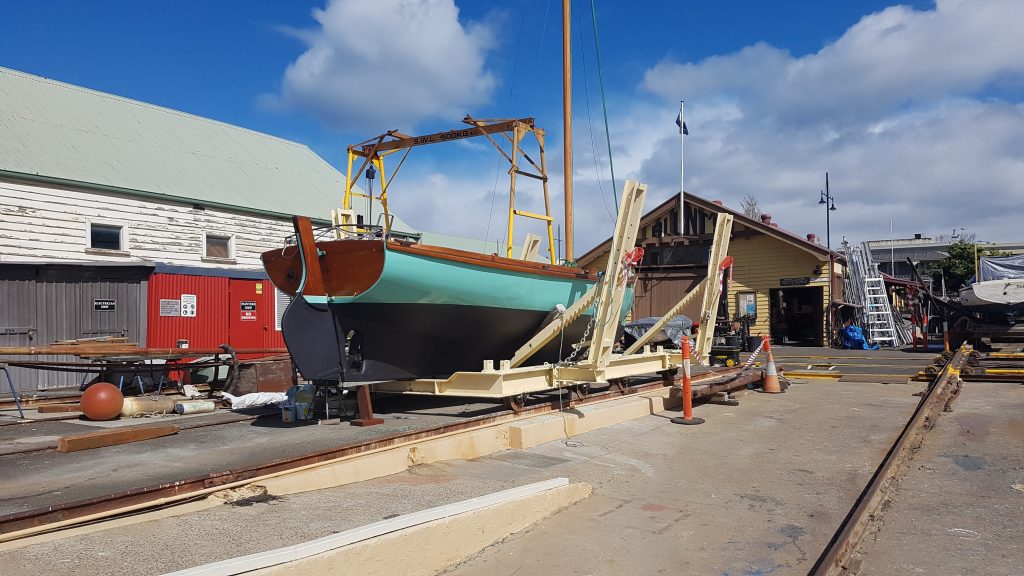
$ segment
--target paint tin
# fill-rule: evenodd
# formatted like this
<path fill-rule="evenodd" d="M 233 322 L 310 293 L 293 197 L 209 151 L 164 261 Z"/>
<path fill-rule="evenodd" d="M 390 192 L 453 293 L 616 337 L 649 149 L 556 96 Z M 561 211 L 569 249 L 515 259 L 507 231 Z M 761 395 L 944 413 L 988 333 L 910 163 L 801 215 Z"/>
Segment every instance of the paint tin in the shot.
<path fill-rule="evenodd" d="M 285 423 L 291 423 L 295 421 L 295 412 L 292 406 L 283 406 L 281 409 L 281 421 Z"/>
<path fill-rule="evenodd" d="M 294 409 L 294 416 L 296 420 L 307 420 L 311 418 L 311 404 L 307 402 L 296 402 Z"/>

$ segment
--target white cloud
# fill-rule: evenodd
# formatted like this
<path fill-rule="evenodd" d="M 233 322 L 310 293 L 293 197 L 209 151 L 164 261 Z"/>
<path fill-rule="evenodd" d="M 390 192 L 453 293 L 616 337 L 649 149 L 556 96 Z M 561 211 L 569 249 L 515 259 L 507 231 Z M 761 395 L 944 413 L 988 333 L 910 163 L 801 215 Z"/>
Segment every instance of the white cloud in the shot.
<path fill-rule="evenodd" d="M 781 225 L 797 233 L 817 232 L 824 239 L 825 217 L 816 201 L 828 170 L 839 210 L 831 215 L 833 246 L 844 234 L 854 241 L 888 237 L 891 217 L 898 237 L 920 232 L 935 235 L 963 226 L 985 241 L 1020 240 L 1020 233 L 1006 218 L 1024 196 L 1024 115 L 1020 87 L 1024 85 L 1023 3 L 1010 0 L 940 1 L 933 10 L 917 11 L 899 5 L 865 17 L 833 43 L 799 59 L 763 43 L 691 64 L 664 60 L 646 71 L 641 89 L 664 100 L 657 118 L 649 112 L 650 105 L 638 105 L 617 121 L 655 141 L 636 169 L 662 200 L 678 189 L 678 144 L 672 103 L 687 99 L 687 190 L 737 207 L 745 194 L 753 193 Z"/>
<path fill-rule="evenodd" d="M 687 99 L 686 190 L 737 208 L 744 195 L 752 193 L 779 224 L 797 234 L 816 233 L 825 242 L 825 215 L 817 200 L 828 170 L 838 209 L 830 220 L 834 247 L 845 234 L 851 241 L 888 237 L 891 217 L 898 237 L 919 233 L 938 235 L 962 227 L 988 241 L 1019 240 L 1019 204 L 1024 195 L 1024 58 L 1024 35 L 1013 29 L 1024 21 L 1024 2 L 977 0 L 969 2 L 939 2 L 933 10 L 919 11 L 897 6 L 867 16 L 818 52 L 800 58 L 763 43 L 694 63 L 654 62 L 631 100 L 609 110 L 618 189 L 628 177 L 649 183 L 648 209 L 678 192 L 679 164 L 678 132 L 674 123 L 679 97 Z M 416 228 L 493 239 L 503 236 L 507 205 L 505 165 L 494 171 L 497 156 L 480 154 L 480 170 L 411 163 L 392 194 L 393 209 Z M 607 238 L 612 228 L 610 185 L 602 135 L 591 145 L 589 130 L 578 114 L 574 137 L 576 256 Z M 550 130 L 547 144 L 552 212 L 562 219 L 560 130 Z M 394 109 L 378 110 L 376 101 L 329 110 L 372 109 L 375 118 L 395 118 Z M 543 211 L 539 193 L 522 193 L 520 209 Z M 335 35 L 324 28 L 309 51 Z M 442 99 L 434 115 L 452 118 Z M 527 226 L 517 221 L 517 243 Z M 397 73 L 380 82 L 401 81 Z M 497 194 L 491 207 L 497 173 Z"/>
<path fill-rule="evenodd" d="M 1024 59 L 1020 58 L 1022 5 L 1016 0 L 939 1 L 935 10 L 921 12 L 899 5 L 865 17 L 833 43 L 803 58 L 793 58 L 785 51 L 759 42 L 732 54 L 712 57 L 698 63 L 661 62 L 647 72 L 642 86 L 652 93 L 675 100 L 683 89 L 688 99 L 700 100 L 709 97 L 733 97 L 741 101 L 748 113 L 784 120 L 788 125 L 828 120 L 838 124 L 886 114 L 896 107 L 976 92 L 1001 81 L 1019 81 L 1024 69 Z"/>
<path fill-rule="evenodd" d="M 327 7 L 312 12 L 320 27 L 313 30 L 289 33 L 306 42 L 307 50 L 285 70 L 281 93 L 264 99 L 265 103 L 306 112 L 336 128 L 364 131 L 382 131 L 394 128 L 410 129 L 424 119 L 461 117 L 470 108 L 488 101 L 498 81 L 485 65 L 488 52 L 495 47 L 495 33 L 487 23 L 459 21 L 459 12 L 452 0 L 330 0 Z"/>

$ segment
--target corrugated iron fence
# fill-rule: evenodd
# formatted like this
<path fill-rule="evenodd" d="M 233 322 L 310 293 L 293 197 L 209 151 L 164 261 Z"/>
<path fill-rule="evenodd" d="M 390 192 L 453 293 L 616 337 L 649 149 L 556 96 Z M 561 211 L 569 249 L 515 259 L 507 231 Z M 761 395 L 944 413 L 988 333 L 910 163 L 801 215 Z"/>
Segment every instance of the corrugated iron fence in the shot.
<path fill-rule="evenodd" d="M 147 286 L 151 268 L 144 266 L 114 266 L 2 263 L 0 267 L 0 346 L 22 346 L 45 345 L 61 340 L 110 336 L 127 338 L 131 342 L 145 343 Z M 10 368 L 18 391 L 29 391 L 80 386 L 81 374 Z M 75 357 L 53 356 L 36 356 L 32 360 L 76 361 Z M 3 388 L 0 393 L 6 392 L 6 382 L 2 382 Z M 9 357 L 9 359 L 30 359 L 26 357 Z"/>

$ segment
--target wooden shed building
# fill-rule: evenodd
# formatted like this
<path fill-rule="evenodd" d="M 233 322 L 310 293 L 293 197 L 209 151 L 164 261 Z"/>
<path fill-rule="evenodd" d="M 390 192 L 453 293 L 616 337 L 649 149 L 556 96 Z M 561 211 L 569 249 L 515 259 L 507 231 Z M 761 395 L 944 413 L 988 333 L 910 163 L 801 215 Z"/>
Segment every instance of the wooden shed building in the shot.
<path fill-rule="evenodd" d="M 720 213 L 733 214 L 734 220 L 728 253 L 735 258 L 726 297 L 729 321 L 748 320 L 750 335 L 769 335 L 775 343 L 818 345 L 825 344 L 829 310 L 835 313 L 842 300 L 842 277 L 845 261 L 841 254 L 833 251 L 833 282 L 829 282 L 830 251 L 820 244 L 813 234 L 802 236 L 784 230 L 767 215 L 753 219 L 723 205 L 688 193 L 682 208 L 678 194 L 651 210 L 641 218 L 637 244 L 646 250 L 638 272 L 632 318 L 662 315 L 705 277 L 716 217 Z M 579 267 L 601 270 L 606 265 L 610 243 L 607 239 L 577 260 Z M 699 318 L 699 300 L 681 312 L 693 319 Z M 687 229 L 682 232 L 680 213 L 685 207 Z"/>
<path fill-rule="evenodd" d="M 258 255 L 281 245 L 292 232 L 291 215 L 305 215 L 329 225 L 331 210 L 340 206 L 344 177 L 305 145 L 213 120 L 0 67 L 0 346 L 43 345 L 65 339 L 122 336 L 141 345 L 172 347 L 182 340 L 196 346 L 283 347 L 279 320 L 287 301 L 268 280 Z M 77 386 L 81 377 L 68 373 L 12 370 L 21 390 Z M 410 238 L 420 236 L 397 217 L 392 228 Z M 381 215 L 380 207 L 370 211 L 364 199 L 357 199 L 356 214 Z"/>

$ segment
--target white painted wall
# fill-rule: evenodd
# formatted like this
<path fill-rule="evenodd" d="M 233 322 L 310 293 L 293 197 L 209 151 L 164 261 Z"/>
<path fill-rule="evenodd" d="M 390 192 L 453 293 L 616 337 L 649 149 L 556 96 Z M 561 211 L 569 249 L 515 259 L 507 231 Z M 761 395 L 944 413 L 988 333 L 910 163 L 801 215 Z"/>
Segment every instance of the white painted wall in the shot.
<path fill-rule="evenodd" d="M 82 188 L 58 187 L 18 181 L 0 180 L 0 262 L 33 261 L 113 261 L 122 262 L 145 261 L 200 267 L 246 270 L 263 270 L 258 256 L 264 251 L 282 246 L 284 238 L 292 234 L 291 221 L 212 208 L 198 209 L 190 205 L 132 196 L 102 193 Z M 123 252 L 98 251 L 89 248 L 89 222 L 124 226 Z M 205 233 L 233 236 L 234 263 L 204 258 L 204 237 Z"/>

